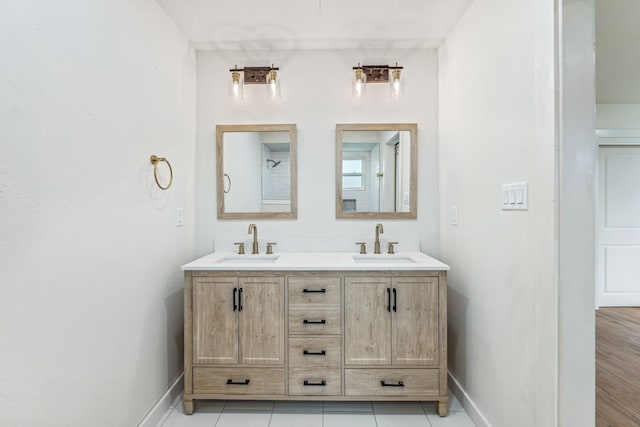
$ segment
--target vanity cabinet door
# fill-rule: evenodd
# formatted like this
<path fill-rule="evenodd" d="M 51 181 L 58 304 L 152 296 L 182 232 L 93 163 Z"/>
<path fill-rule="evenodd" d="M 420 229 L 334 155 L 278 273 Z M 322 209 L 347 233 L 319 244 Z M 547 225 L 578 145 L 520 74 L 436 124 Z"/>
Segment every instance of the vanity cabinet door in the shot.
<path fill-rule="evenodd" d="M 389 309 L 389 303 L 391 287 L 391 279 L 387 277 L 345 277 L 345 365 L 387 365 L 391 363 L 391 319 Z"/>
<path fill-rule="evenodd" d="M 438 362 L 438 277 L 401 277 L 392 279 L 394 294 L 392 312 L 392 365 L 428 365 L 437 366 Z"/>
<path fill-rule="evenodd" d="M 193 337 L 193 364 L 229 364 L 238 362 L 238 313 L 234 308 L 234 296 L 237 291 L 238 279 L 234 277 L 195 277 L 192 285 Z"/>
<path fill-rule="evenodd" d="M 239 286 L 242 290 L 242 295 L 240 299 L 239 316 L 240 364 L 284 365 L 285 359 L 284 297 L 284 277 L 240 277 Z"/>
<path fill-rule="evenodd" d="M 438 366 L 439 327 L 438 300 L 439 285 L 437 277 L 429 277 L 357 278 L 345 278 L 345 365 L 377 365 Z"/>

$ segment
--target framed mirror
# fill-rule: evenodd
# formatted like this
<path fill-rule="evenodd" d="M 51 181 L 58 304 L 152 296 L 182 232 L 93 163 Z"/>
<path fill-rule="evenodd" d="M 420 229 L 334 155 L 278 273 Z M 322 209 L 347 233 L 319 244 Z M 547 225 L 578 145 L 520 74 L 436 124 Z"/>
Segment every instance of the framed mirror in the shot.
<path fill-rule="evenodd" d="M 417 219 L 417 124 L 336 124 L 336 217 L 358 219 Z"/>
<path fill-rule="evenodd" d="M 297 174 L 296 153 L 297 137 L 295 123 L 281 125 L 216 125 L 217 206 L 218 219 L 291 219 L 297 217 Z"/>

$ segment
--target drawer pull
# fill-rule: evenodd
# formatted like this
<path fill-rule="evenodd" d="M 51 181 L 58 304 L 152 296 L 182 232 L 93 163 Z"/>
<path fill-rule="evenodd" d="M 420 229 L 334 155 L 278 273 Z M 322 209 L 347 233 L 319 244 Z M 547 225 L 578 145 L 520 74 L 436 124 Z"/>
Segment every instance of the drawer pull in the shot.
<path fill-rule="evenodd" d="M 380 383 L 382 387 L 404 387 L 404 385 L 403 381 L 398 381 L 398 383 L 394 384 L 389 384 L 387 383 L 383 380 L 381 380 Z"/>
<path fill-rule="evenodd" d="M 326 324 L 326 320 L 324 319 L 317 321 L 305 319 L 303 320 L 303 324 Z"/>
<path fill-rule="evenodd" d="M 303 293 L 326 293 L 326 289 L 324 288 L 322 288 L 318 290 L 316 290 L 304 288 L 303 291 Z"/>
<path fill-rule="evenodd" d="M 326 380 L 321 380 L 320 382 L 312 383 L 314 382 L 309 382 L 309 380 L 304 380 L 303 384 L 305 385 L 303 386 L 326 386 Z"/>
<path fill-rule="evenodd" d="M 303 349 L 303 355 L 314 355 L 325 356 L 326 354 L 326 350 L 322 350 L 318 352 L 313 352 L 305 349 L 304 351 Z"/>
<path fill-rule="evenodd" d="M 249 385 L 250 381 L 249 379 L 245 379 L 244 381 L 240 382 L 235 382 L 231 379 L 228 379 L 226 384 L 229 385 Z"/>

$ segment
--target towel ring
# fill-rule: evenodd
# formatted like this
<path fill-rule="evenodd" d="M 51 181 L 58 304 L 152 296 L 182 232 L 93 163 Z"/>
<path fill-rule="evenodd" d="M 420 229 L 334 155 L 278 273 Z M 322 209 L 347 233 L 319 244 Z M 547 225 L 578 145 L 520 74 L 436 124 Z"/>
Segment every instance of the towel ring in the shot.
<path fill-rule="evenodd" d="M 154 165 L 154 178 L 156 183 L 160 189 L 165 190 L 169 189 L 172 184 L 173 175 L 172 168 L 170 164 L 166 158 L 162 157 L 158 157 L 154 155 L 151 155 L 150 160 Z M 159 182 L 157 174 L 158 163 L 164 162 L 169 166 L 170 176 L 169 182 L 164 188 Z"/>
<path fill-rule="evenodd" d="M 228 181 L 228 189 L 225 189 L 223 190 L 225 194 L 229 193 L 231 189 L 231 179 L 229 175 L 228 174 L 224 174 L 224 176 Z"/>

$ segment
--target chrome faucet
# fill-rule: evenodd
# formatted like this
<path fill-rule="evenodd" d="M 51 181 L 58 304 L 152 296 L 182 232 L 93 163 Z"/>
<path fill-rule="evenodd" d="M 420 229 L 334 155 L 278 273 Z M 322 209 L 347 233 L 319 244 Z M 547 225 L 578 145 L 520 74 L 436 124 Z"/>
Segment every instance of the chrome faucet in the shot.
<path fill-rule="evenodd" d="M 249 234 L 253 233 L 253 241 L 252 254 L 258 254 L 259 252 L 259 248 L 257 236 L 257 226 L 254 224 L 249 224 L 248 233 Z"/>
<path fill-rule="evenodd" d="M 381 253 L 380 249 L 380 245 L 379 234 L 383 233 L 383 227 L 380 223 L 376 225 L 375 232 L 374 255 L 375 254 L 379 254 Z"/>

